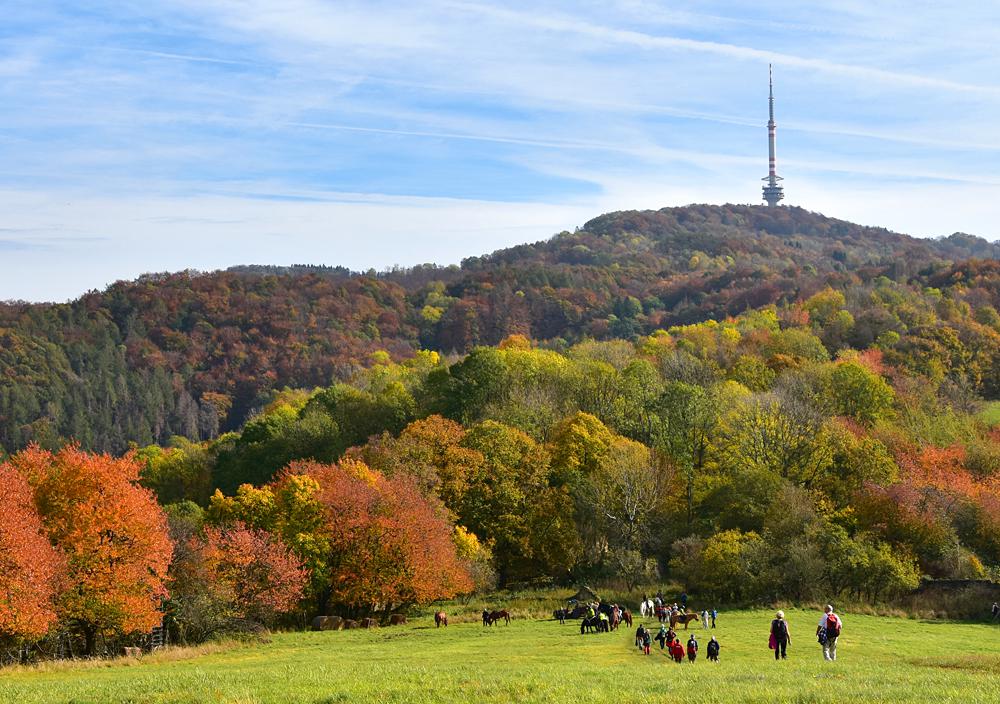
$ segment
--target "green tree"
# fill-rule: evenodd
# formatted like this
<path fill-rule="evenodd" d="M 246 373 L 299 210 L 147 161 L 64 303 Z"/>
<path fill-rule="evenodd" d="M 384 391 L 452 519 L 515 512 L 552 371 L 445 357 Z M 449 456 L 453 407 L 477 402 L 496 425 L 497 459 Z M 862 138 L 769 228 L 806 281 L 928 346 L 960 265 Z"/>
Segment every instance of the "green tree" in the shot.
<path fill-rule="evenodd" d="M 468 477 L 468 489 L 459 502 L 458 510 L 459 522 L 488 543 L 496 556 L 499 579 L 502 586 L 518 573 L 532 570 L 531 560 L 532 556 L 528 519 L 533 497 L 548 486 L 548 457 L 545 449 L 521 431 L 492 421 L 484 421 L 469 428 L 462 442 L 463 447 L 480 452 L 484 463 L 473 468 Z"/>
<path fill-rule="evenodd" d="M 825 419 L 816 409 L 801 401 L 775 394 L 771 394 L 748 401 L 728 420 L 724 429 L 723 459 L 726 465 L 739 471 L 770 472 L 808 488 L 827 472 L 832 462 L 833 452 Z"/>
<path fill-rule="evenodd" d="M 719 415 L 715 395 L 703 387 L 680 382 L 669 382 L 658 402 L 658 407 L 662 424 L 657 439 L 657 447 L 676 463 L 684 476 L 686 504 L 686 519 L 689 530 L 693 526 L 694 518 L 695 485 L 704 472 L 710 446 L 719 421 Z"/>
<path fill-rule="evenodd" d="M 183 437 L 173 436 L 168 447 L 152 445 L 136 451 L 136 459 L 145 464 L 140 475 L 140 483 L 155 492 L 159 503 L 163 505 L 189 500 L 201 505 L 206 504 L 212 489 L 212 476 L 215 459 L 206 444 L 193 442 Z"/>
<path fill-rule="evenodd" d="M 892 389 L 884 379 L 856 362 L 844 362 L 836 365 L 830 375 L 830 382 L 838 413 L 852 418 L 870 427 L 890 413 L 896 396 Z"/>

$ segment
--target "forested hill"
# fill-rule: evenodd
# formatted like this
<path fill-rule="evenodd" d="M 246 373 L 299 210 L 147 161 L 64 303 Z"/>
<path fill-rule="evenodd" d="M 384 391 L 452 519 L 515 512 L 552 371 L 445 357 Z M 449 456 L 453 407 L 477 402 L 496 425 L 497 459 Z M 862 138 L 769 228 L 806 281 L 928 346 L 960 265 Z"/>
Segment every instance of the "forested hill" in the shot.
<path fill-rule="evenodd" d="M 836 220 L 800 209 L 726 205 L 605 214 L 575 232 L 465 260 L 460 267 L 422 266 L 367 275 L 329 267 L 240 267 L 221 272 L 158 274 L 116 284 L 67 304 L 5 303 L 0 309 L 0 446 L 10 452 L 34 441 L 51 445 L 72 437 L 86 448 L 119 451 L 131 444 L 165 443 L 172 434 L 204 439 L 239 425 L 278 389 L 320 386 L 352 375 L 378 349 L 400 359 L 421 348 L 460 353 L 517 333 L 558 346 L 584 339 L 630 338 L 659 329 L 774 305 L 782 311 L 830 286 L 844 293 L 851 321 L 823 340 L 832 353 L 845 344 L 864 349 L 884 333 L 897 334 L 910 359 L 943 364 L 943 373 L 958 376 L 988 397 L 997 394 L 991 361 L 969 369 L 969 359 L 985 354 L 976 335 L 1000 325 L 1000 266 L 1000 246 L 965 234 L 930 241 Z M 929 299 L 934 305 L 930 318 L 920 312 Z M 881 294 L 892 282 L 894 298 Z"/>

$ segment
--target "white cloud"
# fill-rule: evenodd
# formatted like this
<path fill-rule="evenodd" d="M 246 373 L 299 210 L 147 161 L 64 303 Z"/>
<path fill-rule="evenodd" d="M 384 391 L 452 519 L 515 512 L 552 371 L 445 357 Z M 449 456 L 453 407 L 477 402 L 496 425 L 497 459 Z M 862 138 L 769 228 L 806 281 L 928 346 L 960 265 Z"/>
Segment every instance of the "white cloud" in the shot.
<path fill-rule="evenodd" d="M 0 248 L 13 273 L 0 283 L 0 296 L 61 297 L 142 271 L 226 266 L 233 263 L 311 261 L 366 268 L 433 260 L 445 263 L 575 226 L 607 210 L 707 202 L 757 201 L 765 162 L 766 62 L 778 64 L 779 168 L 787 178 L 788 201 L 833 215 L 925 235 L 960 230 L 994 236 L 1000 144 L 995 127 L 1000 103 L 1000 57 L 992 49 L 991 29 L 1000 19 L 1000 5 L 966 2 L 960 7 L 826 0 L 801 5 L 752 6 L 733 0 L 511 1 L 493 6 L 465 1 L 161 0 L 82 12 L 49 0 L 4 20 L 29 24 L 0 51 L 0 156 L 6 168 L 0 175 Z M 33 270 L 54 272 L 47 280 L 30 274 Z M 303 200 L 272 200 L 269 193 Z"/>

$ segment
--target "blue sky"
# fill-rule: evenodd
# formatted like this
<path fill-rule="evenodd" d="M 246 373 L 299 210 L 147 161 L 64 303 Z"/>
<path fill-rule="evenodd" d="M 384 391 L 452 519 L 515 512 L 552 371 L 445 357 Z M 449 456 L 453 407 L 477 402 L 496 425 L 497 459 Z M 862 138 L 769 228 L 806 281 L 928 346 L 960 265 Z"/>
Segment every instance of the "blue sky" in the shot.
<path fill-rule="evenodd" d="M 434 261 L 441 264 L 570 229 L 605 211 L 703 202 L 760 202 L 760 178 L 766 175 L 767 64 L 775 65 L 779 171 L 785 178 L 787 204 L 926 237 L 962 231 L 998 239 L 1000 214 L 1000 3 L 832 0 L 799 3 L 617 0 L 562 2 L 337 2 L 330 0 L 138 0 L 74 2 L 6 0 L 0 27 L 0 185 L 0 299 L 63 300 L 143 272 L 218 268 L 241 263 L 326 263 L 365 269 Z"/>

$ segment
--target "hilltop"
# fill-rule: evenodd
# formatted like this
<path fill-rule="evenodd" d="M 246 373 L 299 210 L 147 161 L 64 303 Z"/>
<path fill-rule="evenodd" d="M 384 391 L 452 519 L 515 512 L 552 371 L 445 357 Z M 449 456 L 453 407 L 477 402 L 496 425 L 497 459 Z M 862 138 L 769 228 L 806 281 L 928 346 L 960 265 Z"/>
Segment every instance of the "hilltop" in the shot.
<path fill-rule="evenodd" d="M 866 291 L 884 279 L 918 291 L 934 286 L 980 307 L 998 305 L 1000 275 L 994 260 L 1000 258 L 1000 246 L 966 234 L 927 240 L 830 218 L 798 208 L 696 205 L 652 211 L 626 211 L 601 215 L 574 232 L 464 260 L 460 266 L 423 265 L 403 270 L 357 273 L 338 267 L 235 267 L 226 271 L 153 274 L 115 284 L 65 304 L 0 304 L 0 374 L 7 381 L 0 390 L 0 446 L 11 452 L 33 440 L 49 443 L 71 436 L 87 448 L 121 451 L 131 443 L 165 442 L 173 434 L 205 439 L 237 427 L 279 389 L 321 386 L 353 375 L 379 349 L 400 360 L 422 348 L 457 354 L 519 333 L 557 347 L 585 339 L 633 338 L 661 328 L 727 316 L 766 306 L 786 307 L 830 286 L 843 292 L 859 314 L 846 342 L 861 349 L 888 329 L 905 336 L 917 331 L 879 310 L 865 310 Z"/>

